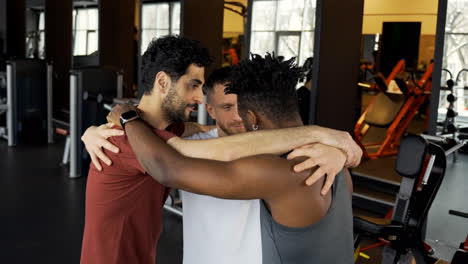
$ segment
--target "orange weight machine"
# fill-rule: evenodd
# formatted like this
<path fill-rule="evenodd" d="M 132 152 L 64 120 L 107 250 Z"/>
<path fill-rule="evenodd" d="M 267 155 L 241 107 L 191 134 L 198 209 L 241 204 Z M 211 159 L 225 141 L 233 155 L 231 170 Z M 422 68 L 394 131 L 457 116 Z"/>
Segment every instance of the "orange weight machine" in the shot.
<path fill-rule="evenodd" d="M 365 80 L 361 80 L 358 84 L 358 86 L 369 89 L 371 91 L 381 91 L 386 92 L 392 80 L 399 75 L 404 73 L 405 69 L 405 60 L 401 59 L 394 67 L 391 72 L 387 78 L 381 73 L 375 74 L 371 79 L 375 81 L 375 83 L 370 84 Z M 360 69 L 363 74 L 363 78 L 367 75 L 367 71 L 372 73 L 374 66 L 368 62 L 365 61 L 361 63 Z"/>
<path fill-rule="evenodd" d="M 368 159 L 375 159 L 386 156 L 396 155 L 398 151 L 399 141 L 417 112 L 426 99 L 430 97 L 431 83 L 432 79 L 433 63 L 431 63 L 421 79 L 417 82 L 408 82 L 398 77 L 398 73 L 404 65 L 404 59 L 397 64 L 397 65 L 384 83 L 382 78 L 376 82 L 379 87 L 382 91 L 376 95 L 357 122 L 354 131 L 354 136 L 356 141 L 362 149 L 364 157 Z M 363 143 L 364 138 L 371 126 L 387 128 L 385 139 L 379 142 Z M 393 94 L 386 90 L 392 79 L 396 82 L 402 94 Z M 377 152 L 369 153 L 367 148 L 377 148 Z"/>

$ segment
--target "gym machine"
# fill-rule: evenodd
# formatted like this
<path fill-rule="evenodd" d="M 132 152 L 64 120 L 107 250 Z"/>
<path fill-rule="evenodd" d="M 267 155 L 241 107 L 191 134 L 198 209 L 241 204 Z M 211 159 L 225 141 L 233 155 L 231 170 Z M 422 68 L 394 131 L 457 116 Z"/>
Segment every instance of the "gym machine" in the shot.
<path fill-rule="evenodd" d="M 446 82 L 446 86 L 441 87 L 441 90 L 448 92 L 446 99 L 448 104 L 446 113 L 445 118 L 442 122 L 438 122 L 438 126 L 443 130 L 439 134 L 440 136 L 445 137 L 451 136 L 451 139 L 455 145 L 458 144 L 457 139 L 462 141 L 468 139 L 468 128 L 466 125 L 465 127 L 457 126 L 456 122 L 456 118 L 458 115 L 457 108 L 457 95 L 459 95 L 458 91 L 468 91 L 468 86 L 459 85 L 461 84 L 459 82 L 461 74 L 468 71 L 468 69 L 463 69 L 459 71 L 454 82 L 453 74 L 447 69 L 443 69 L 443 71 L 447 72 L 450 77 Z M 460 148 L 460 152 L 464 153 L 468 153 L 468 146 L 463 146 L 465 147 Z M 463 99 L 468 97 L 463 95 Z"/>
<path fill-rule="evenodd" d="M 413 256 L 417 264 L 433 263 L 435 262 L 431 255 L 435 252 L 424 240 L 424 227 L 429 210 L 444 178 L 446 166 L 446 154 L 442 148 L 436 144 L 429 142 L 421 136 L 410 135 L 402 139 L 397 157 L 395 169 L 402 177 L 402 181 L 393 212 L 391 220 L 383 224 L 378 224 L 378 220 L 367 220 L 358 217 L 354 217 L 354 230 L 357 237 L 366 236 L 373 238 L 379 238 L 385 246 L 382 255 L 382 264 L 411 263 Z"/>
<path fill-rule="evenodd" d="M 424 134 L 420 136 L 424 137 L 427 140 L 440 146 L 445 152 L 445 154 L 447 158 L 451 155 L 453 156 L 453 162 L 457 162 L 457 152 L 466 146 L 467 142 L 466 140 L 457 140 L 453 137 L 451 135 L 433 136 Z"/>
<path fill-rule="evenodd" d="M 467 234 L 466 240 L 460 244 L 459 248 L 454 255 L 452 259 L 452 264 L 463 264 L 468 263 L 468 236 Z M 468 218 L 468 213 L 466 213 L 454 210 L 449 210 L 449 214 L 452 215 L 461 217 L 466 218 Z"/>
<path fill-rule="evenodd" d="M 433 67 L 432 62 L 421 79 L 417 82 L 409 83 L 400 78 L 395 75 L 393 79 L 401 90 L 401 94 L 397 93 L 390 93 L 388 88 L 382 84 L 378 84 L 383 81 L 377 81 L 378 85 L 386 89 L 377 94 L 358 120 L 354 129 L 354 134 L 356 142 L 362 148 L 364 157 L 368 159 L 376 159 L 381 157 L 395 155 L 398 153 L 397 148 L 400 140 L 414 116 L 425 101 L 430 96 L 431 84 L 431 79 Z M 371 126 L 387 128 L 386 137 L 382 142 L 362 143 L 364 138 Z M 370 147 L 376 147 L 377 151 L 373 153 L 366 151 Z"/>
<path fill-rule="evenodd" d="M 0 127 L 0 137 L 8 140 L 8 146 L 15 146 L 20 143 L 26 142 L 45 143 L 53 143 L 52 114 L 52 83 L 53 65 L 47 63 L 43 60 L 27 59 L 7 61 L 6 72 L 1 79 L 6 83 L 6 91 L 1 94 L 4 98 L 0 98 L 0 114 L 6 114 L 6 123 L 4 127 Z"/>
<path fill-rule="evenodd" d="M 86 128 L 93 125 L 99 125 L 107 122 L 106 118 L 108 111 L 104 105 L 113 103 L 115 98 L 122 97 L 123 90 L 122 83 L 122 74 L 112 69 L 100 68 L 87 68 L 72 70 L 70 76 L 70 121 L 69 138 L 66 143 L 64 157 L 64 161 L 69 155 L 70 159 L 69 178 L 76 178 L 87 174 L 89 168 L 90 158 L 83 145 L 80 138 Z"/>
<path fill-rule="evenodd" d="M 6 124 L 3 126 L 1 126 L 2 123 L 6 123 L 6 118 L 5 116 L 7 112 L 8 107 L 7 106 L 7 86 L 6 81 L 7 83 L 6 76 L 6 71 L 0 71 L 0 137 L 4 138 L 4 139 L 8 140 L 8 138 L 6 135 Z"/>
<path fill-rule="evenodd" d="M 386 77 L 381 73 L 373 74 L 372 69 L 370 65 L 370 62 L 362 61 L 360 66 L 361 74 L 360 80 L 357 85 L 370 91 L 374 91 L 387 92 L 393 80 L 398 76 L 405 72 L 405 60 L 401 59 L 394 67 L 388 77 Z M 373 76 L 369 79 L 366 78 L 369 73 Z"/>

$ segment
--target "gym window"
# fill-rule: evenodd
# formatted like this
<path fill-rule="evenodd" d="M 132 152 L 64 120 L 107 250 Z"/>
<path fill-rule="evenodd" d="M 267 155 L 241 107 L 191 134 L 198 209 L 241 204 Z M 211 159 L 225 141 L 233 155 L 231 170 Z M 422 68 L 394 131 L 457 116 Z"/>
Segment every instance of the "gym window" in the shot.
<path fill-rule="evenodd" d="M 37 58 L 44 59 L 45 55 L 44 45 L 45 41 L 45 36 L 44 11 L 33 8 L 26 10 L 26 24 L 25 31 L 26 35 L 25 52 L 25 58 Z"/>
<path fill-rule="evenodd" d="M 446 19 L 444 47 L 443 68 L 449 70 L 453 75 L 454 82 L 460 70 L 468 68 L 468 0 L 449 0 L 447 8 L 447 17 Z M 455 109 L 458 113 L 457 121 L 468 123 L 468 92 L 459 88 L 454 91 L 458 99 L 455 103 Z M 446 99 L 447 93 L 446 91 L 440 91 L 439 112 L 439 118 L 444 119 L 448 103 Z M 460 87 L 464 86 L 468 86 L 468 71 L 460 74 L 458 82 L 456 86 Z M 443 86 L 447 85 L 444 83 L 450 78 L 447 72 L 443 71 L 441 80 Z"/>
<path fill-rule="evenodd" d="M 81 56 L 89 55 L 98 50 L 98 37 L 99 19 L 98 8 L 78 8 L 73 11 L 73 56 Z"/>
<path fill-rule="evenodd" d="M 39 15 L 39 22 L 38 26 L 39 34 L 39 44 L 38 42 L 39 50 L 39 58 L 44 59 L 45 57 L 45 13 L 43 10 Z"/>
<path fill-rule="evenodd" d="M 446 29 L 445 39 L 444 56 L 443 67 L 448 69 L 456 74 L 460 70 L 468 67 L 468 0 L 449 0 L 447 8 Z M 467 81 L 466 76 L 463 80 Z"/>
<path fill-rule="evenodd" d="M 297 56 L 299 64 L 303 64 L 307 58 L 313 56 L 313 47 L 315 23 L 316 0 L 253 0 L 252 10 L 250 52 L 263 55 L 267 52 L 272 52 L 287 59 Z"/>
<path fill-rule="evenodd" d="M 141 55 L 146 51 L 147 47 L 152 40 L 159 37 L 167 35 L 178 35 L 180 32 L 180 8 L 181 10 L 180 2 L 163 2 L 159 3 L 143 3 L 142 6 L 141 35 Z"/>

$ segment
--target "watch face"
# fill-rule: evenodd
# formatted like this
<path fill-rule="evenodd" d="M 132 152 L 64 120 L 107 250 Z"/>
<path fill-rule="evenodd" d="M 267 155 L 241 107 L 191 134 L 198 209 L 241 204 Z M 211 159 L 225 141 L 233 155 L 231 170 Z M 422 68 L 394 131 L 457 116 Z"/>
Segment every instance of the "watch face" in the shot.
<path fill-rule="evenodd" d="M 121 115 L 122 119 L 127 120 L 131 119 L 138 116 L 137 112 L 133 110 L 126 112 Z"/>

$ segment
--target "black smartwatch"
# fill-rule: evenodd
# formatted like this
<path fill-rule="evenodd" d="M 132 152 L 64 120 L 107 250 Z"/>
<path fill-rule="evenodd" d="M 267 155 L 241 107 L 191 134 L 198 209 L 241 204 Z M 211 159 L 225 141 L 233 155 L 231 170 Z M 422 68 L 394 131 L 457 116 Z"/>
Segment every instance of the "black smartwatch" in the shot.
<path fill-rule="evenodd" d="M 120 123 L 123 129 L 125 130 L 125 124 L 131 121 L 133 121 L 139 119 L 140 119 L 140 117 L 136 110 L 132 110 L 121 114 L 120 119 Z"/>

